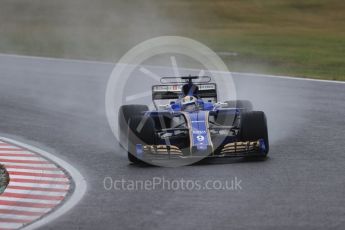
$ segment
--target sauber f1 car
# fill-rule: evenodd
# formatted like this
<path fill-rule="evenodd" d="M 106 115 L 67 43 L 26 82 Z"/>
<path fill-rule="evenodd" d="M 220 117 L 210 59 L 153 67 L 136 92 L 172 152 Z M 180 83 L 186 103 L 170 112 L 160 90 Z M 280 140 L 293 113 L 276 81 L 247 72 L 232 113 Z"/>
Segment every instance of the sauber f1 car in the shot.
<path fill-rule="evenodd" d="M 120 144 L 127 148 L 129 161 L 136 163 L 144 161 L 149 162 L 155 160 L 183 159 L 196 158 L 201 159 L 205 158 L 236 157 L 266 157 L 269 150 L 269 144 L 266 117 L 263 111 L 254 111 L 251 102 L 246 100 L 237 100 L 221 102 L 217 102 L 217 85 L 211 82 L 211 77 L 186 76 L 178 78 L 174 77 L 161 78 L 161 85 L 152 85 L 152 99 L 156 110 L 150 111 L 146 105 L 121 105 L 119 112 L 119 130 Z"/>

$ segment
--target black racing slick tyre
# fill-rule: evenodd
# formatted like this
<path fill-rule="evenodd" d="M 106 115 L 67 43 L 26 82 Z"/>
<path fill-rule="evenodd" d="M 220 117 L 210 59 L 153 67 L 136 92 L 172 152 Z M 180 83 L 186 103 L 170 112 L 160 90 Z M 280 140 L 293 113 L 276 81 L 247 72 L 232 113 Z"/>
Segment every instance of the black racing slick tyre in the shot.
<path fill-rule="evenodd" d="M 263 139 L 266 147 L 264 154 L 264 157 L 266 157 L 269 151 L 269 142 L 268 135 L 267 122 L 266 117 L 264 112 L 260 111 L 253 111 L 249 112 L 245 112 L 241 114 L 240 121 L 240 139 L 243 141 L 255 141 L 259 139 Z"/>
<path fill-rule="evenodd" d="M 121 145 L 124 149 L 127 145 L 127 136 L 128 126 L 128 122 L 131 116 L 137 116 L 142 114 L 143 112 L 148 111 L 148 106 L 144 105 L 139 105 L 133 104 L 135 105 L 124 105 L 120 107 L 118 114 L 118 134 L 120 146 Z"/>
<path fill-rule="evenodd" d="M 252 101 L 246 100 L 232 100 L 230 101 L 225 101 L 225 103 L 229 104 L 225 107 L 228 108 L 239 108 L 244 110 L 244 112 L 248 112 L 253 110 L 253 106 L 251 102 Z"/>
<path fill-rule="evenodd" d="M 153 145 L 155 140 L 155 131 L 154 133 L 155 128 L 154 121 L 151 117 L 141 116 L 134 116 L 129 119 L 128 124 L 128 160 L 133 163 L 143 163 L 143 161 L 137 158 L 136 155 L 136 146 L 137 144 L 148 145 Z"/>

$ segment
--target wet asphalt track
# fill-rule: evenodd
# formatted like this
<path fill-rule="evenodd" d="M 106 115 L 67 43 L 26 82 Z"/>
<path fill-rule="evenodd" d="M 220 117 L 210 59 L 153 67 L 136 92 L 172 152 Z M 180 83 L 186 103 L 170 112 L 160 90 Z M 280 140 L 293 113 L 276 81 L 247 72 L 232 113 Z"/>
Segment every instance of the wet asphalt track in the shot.
<path fill-rule="evenodd" d="M 239 160 L 213 161 L 197 165 L 178 168 L 141 167 L 129 165 L 125 154 L 118 146 L 114 139 L 105 117 L 104 99 L 106 84 L 113 66 L 109 64 L 81 62 L 62 60 L 28 58 L 0 55 L 0 134 L 20 140 L 52 152 L 73 165 L 84 175 L 88 184 L 88 190 L 83 200 L 71 211 L 42 229 L 345 229 L 345 84 L 328 83 L 250 76 L 234 76 L 239 98 L 252 99 L 255 107 L 266 111 L 268 117 L 271 142 L 271 149 L 268 160 L 260 162 L 247 162 Z M 211 179 L 230 180 L 236 177 L 241 181 L 242 190 L 232 191 L 203 190 L 199 191 L 169 191 L 160 189 L 153 191 L 106 191 L 103 186 L 103 180 L 107 175 L 115 179 L 144 180 L 163 175 L 167 180 L 180 179 L 205 181 Z"/>

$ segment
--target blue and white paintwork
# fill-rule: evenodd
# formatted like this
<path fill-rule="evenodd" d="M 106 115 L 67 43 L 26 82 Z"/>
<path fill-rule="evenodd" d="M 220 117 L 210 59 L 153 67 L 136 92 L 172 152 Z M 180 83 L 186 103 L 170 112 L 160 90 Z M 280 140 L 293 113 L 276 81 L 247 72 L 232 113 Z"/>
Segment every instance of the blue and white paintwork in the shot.
<path fill-rule="evenodd" d="M 197 111 L 188 113 L 184 113 L 184 114 L 187 118 L 189 120 L 191 140 L 191 147 L 196 147 L 197 151 L 207 151 L 208 147 L 212 145 L 208 130 L 208 111 L 204 111 L 200 110 L 201 111 Z"/>

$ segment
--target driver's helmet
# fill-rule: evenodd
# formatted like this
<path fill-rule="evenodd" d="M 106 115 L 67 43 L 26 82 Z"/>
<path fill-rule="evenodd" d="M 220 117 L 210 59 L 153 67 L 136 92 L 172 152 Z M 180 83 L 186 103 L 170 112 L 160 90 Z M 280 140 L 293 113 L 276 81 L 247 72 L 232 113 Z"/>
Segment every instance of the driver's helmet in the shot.
<path fill-rule="evenodd" d="M 184 111 L 189 111 L 189 112 L 198 110 L 199 106 L 198 105 L 197 98 L 193 96 L 186 96 L 181 99 L 181 109 Z"/>
<path fill-rule="evenodd" d="M 189 95 L 193 96 L 198 97 L 198 95 L 199 89 L 197 85 L 193 84 L 185 84 L 184 86 L 183 84 L 182 90 L 182 94 L 185 96 Z"/>

